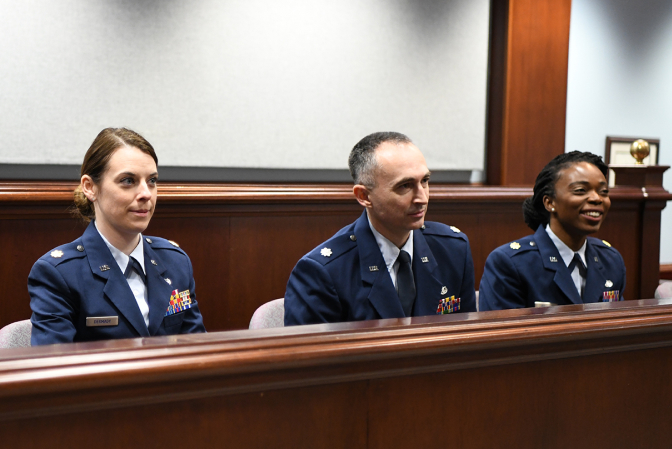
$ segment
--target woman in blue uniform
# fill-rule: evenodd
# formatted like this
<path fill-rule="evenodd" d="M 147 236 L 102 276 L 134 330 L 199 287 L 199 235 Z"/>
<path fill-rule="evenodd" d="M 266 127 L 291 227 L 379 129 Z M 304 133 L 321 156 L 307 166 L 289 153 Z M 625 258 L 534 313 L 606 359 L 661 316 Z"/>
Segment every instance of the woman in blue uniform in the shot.
<path fill-rule="evenodd" d="M 152 146 L 139 134 L 124 128 L 107 128 L 100 132 L 85 155 L 81 170 L 81 181 L 74 194 L 77 211 L 89 225 L 82 236 L 73 242 L 58 247 L 44 255 L 34 265 L 27 280 L 31 301 L 32 345 L 138 337 L 198 332 L 206 332 L 196 300 L 192 266 L 187 254 L 174 242 L 141 234 L 149 225 L 157 200 L 158 159 Z"/>
<path fill-rule="evenodd" d="M 535 183 L 533 196 L 524 200 L 523 209 L 525 222 L 535 233 L 495 249 L 488 257 L 479 289 L 480 311 L 530 307 L 537 305 L 560 305 L 622 300 L 626 282 L 625 267 L 622 257 L 608 242 L 587 236 L 598 231 L 611 205 L 606 177 L 609 169 L 600 157 L 590 153 L 574 151 L 555 157 L 539 174 Z"/>

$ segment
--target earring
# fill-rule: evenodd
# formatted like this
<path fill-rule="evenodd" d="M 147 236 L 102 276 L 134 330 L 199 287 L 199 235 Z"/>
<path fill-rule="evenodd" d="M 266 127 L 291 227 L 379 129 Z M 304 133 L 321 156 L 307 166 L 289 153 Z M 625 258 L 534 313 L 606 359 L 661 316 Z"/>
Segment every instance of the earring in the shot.
<path fill-rule="evenodd" d="M 553 207 L 552 206 L 551 212 L 555 212 L 555 208 Z"/>

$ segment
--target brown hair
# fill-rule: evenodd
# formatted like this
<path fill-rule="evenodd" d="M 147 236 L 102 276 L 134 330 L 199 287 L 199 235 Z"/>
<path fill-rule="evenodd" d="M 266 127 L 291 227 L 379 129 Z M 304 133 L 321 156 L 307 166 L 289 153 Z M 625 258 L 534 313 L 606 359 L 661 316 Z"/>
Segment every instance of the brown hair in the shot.
<path fill-rule="evenodd" d="M 107 169 L 109 161 L 114 152 L 121 147 L 125 146 L 134 147 L 151 156 L 158 167 L 158 159 L 154 150 L 151 144 L 139 134 L 131 130 L 124 128 L 106 128 L 101 131 L 94 140 L 85 155 L 81 168 L 80 176 L 89 175 L 95 184 L 99 184 L 100 180 Z M 95 211 L 93 203 L 84 195 L 80 184 L 74 191 L 74 200 L 76 208 L 75 213 L 81 217 L 85 222 L 90 222 L 95 216 Z"/>

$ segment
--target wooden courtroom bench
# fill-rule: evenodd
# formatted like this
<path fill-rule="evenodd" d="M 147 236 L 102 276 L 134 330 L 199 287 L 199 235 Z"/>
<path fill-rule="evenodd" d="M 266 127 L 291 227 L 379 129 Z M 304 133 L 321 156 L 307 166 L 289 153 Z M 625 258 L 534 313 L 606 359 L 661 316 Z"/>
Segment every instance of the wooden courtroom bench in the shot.
<path fill-rule="evenodd" d="M 131 447 L 324 448 L 406 448 L 410 447 L 511 448 L 669 448 L 672 434 L 672 300 L 645 300 L 429 317 L 123 340 L 5 350 L 0 353 L 0 446 L 9 447 L 127 448 Z"/>

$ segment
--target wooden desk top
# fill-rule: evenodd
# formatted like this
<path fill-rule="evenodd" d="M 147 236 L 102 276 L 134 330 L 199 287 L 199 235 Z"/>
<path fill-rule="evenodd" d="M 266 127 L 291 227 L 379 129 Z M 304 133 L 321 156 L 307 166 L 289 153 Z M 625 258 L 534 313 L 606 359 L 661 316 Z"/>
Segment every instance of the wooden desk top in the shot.
<path fill-rule="evenodd" d="M 672 346 L 672 300 L 647 300 L 398 319 L 159 337 L 57 345 L 0 351 L 0 420 L 133 405 L 314 385 L 480 367 Z"/>

